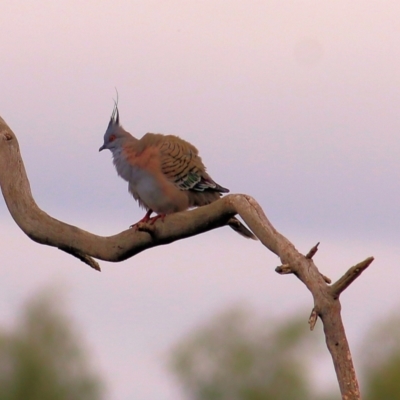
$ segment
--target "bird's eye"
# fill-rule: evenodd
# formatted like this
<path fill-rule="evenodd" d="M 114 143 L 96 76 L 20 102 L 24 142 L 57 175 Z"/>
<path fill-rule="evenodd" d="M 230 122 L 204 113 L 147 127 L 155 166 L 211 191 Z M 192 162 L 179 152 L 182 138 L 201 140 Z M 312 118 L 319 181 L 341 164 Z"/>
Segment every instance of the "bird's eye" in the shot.
<path fill-rule="evenodd" d="M 109 141 L 109 142 L 113 142 L 116 138 L 116 137 L 113 133 L 111 136 L 110 134 Z"/>

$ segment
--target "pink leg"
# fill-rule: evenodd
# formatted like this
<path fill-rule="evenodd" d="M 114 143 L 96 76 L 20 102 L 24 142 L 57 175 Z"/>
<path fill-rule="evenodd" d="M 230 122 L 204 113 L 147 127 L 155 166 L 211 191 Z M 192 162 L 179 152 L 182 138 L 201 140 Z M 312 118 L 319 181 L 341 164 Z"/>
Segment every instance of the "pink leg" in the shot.
<path fill-rule="evenodd" d="M 150 217 L 153 212 L 153 210 L 149 209 L 143 218 L 134 225 L 136 225 L 141 222 L 146 223 L 153 218 L 150 218 Z"/>
<path fill-rule="evenodd" d="M 167 214 L 159 214 L 153 217 L 150 217 L 150 216 L 153 212 L 153 210 L 149 209 L 143 218 L 136 223 L 130 226 L 130 228 L 136 227 L 136 231 L 138 228 L 138 224 L 143 223 L 150 223 L 150 225 L 153 225 L 160 217 L 163 223 L 166 215 Z"/>
<path fill-rule="evenodd" d="M 151 215 L 153 211 L 150 208 L 146 213 L 144 217 L 136 223 L 131 225 L 130 228 L 136 227 L 136 231 L 138 228 L 138 224 L 141 223 L 147 223 L 150 219 L 151 221 L 150 215 Z"/>
<path fill-rule="evenodd" d="M 161 218 L 161 220 L 163 223 L 166 215 L 167 214 L 159 214 L 155 216 L 150 219 L 151 220 L 150 223 L 152 225 L 159 219 Z"/>

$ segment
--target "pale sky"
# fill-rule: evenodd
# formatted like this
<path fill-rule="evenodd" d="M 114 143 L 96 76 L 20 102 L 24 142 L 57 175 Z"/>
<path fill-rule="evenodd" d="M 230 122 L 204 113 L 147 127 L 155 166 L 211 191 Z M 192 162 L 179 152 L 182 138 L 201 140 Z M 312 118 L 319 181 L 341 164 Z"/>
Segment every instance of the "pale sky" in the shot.
<path fill-rule="evenodd" d="M 322 245 L 314 260 L 321 271 L 335 280 L 350 266 L 373 254 L 377 260 L 342 296 L 344 320 L 357 365 L 357 344 L 370 323 L 384 312 L 397 312 L 400 302 L 398 277 L 400 226 L 399 206 L 400 150 L 400 6 L 398 1 L 129 1 L 1 1 L 0 80 L 0 114 L 17 135 L 34 195 L 40 207 L 53 216 L 97 234 L 111 235 L 127 228 L 144 215 L 127 192 L 127 184 L 116 175 L 109 153 L 98 153 L 118 89 L 122 125 L 138 138 L 147 132 L 174 133 L 197 146 L 212 178 L 235 193 L 248 193 L 260 203 L 275 227 L 305 253 L 319 240 Z M 102 263 L 101 275 L 61 251 L 33 243 L 14 224 L 4 203 L 0 202 L 0 227 L 2 282 L 0 293 L 0 322 L 11 325 L 19 305 L 41 287 L 55 284 L 66 288 L 72 316 L 77 320 L 97 366 L 108 380 L 110 400 L 178 400 L 180 390 L 164 366 L 169 347 L 212 315 L 233 304 L 248 304 L 261 313 L 283 317 L 300 311 L 306 324 L 312 300 L 305 287 L 293 277 L 280 277 L 273 271 L 279 260 L 258 243 L 244 240 L 227 228 L 148 251 L 120 264 Z M 334 374 L 328 358 L 324 379 L 332 381 Z"/>

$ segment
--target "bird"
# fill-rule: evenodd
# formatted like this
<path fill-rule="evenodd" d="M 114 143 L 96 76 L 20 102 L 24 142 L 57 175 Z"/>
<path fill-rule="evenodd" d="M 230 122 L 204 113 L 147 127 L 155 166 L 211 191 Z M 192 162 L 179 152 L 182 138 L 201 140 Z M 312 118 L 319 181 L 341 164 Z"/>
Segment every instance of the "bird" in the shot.
<path fill-rule="evenodd" d="M 153 224 L 159 217 L 163 222 L 166 215 L 209 204 L 219 199 L 223 193 L 229 193 L 228 189 L 216 183 L 208 174 L 196 147 L 177 136 L 151 133 L 147 133 L 138 140 L 122 127 L 117 102 L 115 102 L 114 108 L 104 136 L 104 142 L 99 151 L 109 149 L 112 153 L 114 165 L 119 176 L 128 182 L 128 190 L 139 205 L 147 211 L 144 217 L 137 223 L 133 225 L 137 227 L 140 222 Z M 244 237 L 257 240 L 256 236 L 234 216 L 228 222 L 229 226 Z M 151 218 L 153 212 L 159 214 Z"/>

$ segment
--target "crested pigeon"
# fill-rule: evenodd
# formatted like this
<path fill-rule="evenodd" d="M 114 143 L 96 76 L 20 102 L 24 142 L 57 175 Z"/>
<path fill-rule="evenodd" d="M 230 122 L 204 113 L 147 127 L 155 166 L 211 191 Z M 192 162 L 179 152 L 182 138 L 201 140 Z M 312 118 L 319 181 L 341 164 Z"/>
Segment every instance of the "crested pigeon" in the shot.
<path fill-rule="evenodd" d="M 113 162 L 119 176 L 128 182 L 128 189 L 139 205 L 147 210 L 146 216 L 138 222 L 147 222 L 154 223 L 159 217 L 163 220 L 166 215 L 209 204 L 219 199 L 222 193 L 228 193 L 229 190 L 219 185 L 209 176 L 196 148 L 191 144 L 177 136 L 147 133 L 140 139 L 135 138 L 120 125 L 118 108 L 116 103 L 104 136 L 104 143 L 99 150 L 109 149 L 113 156 Z M 244 237 L 256 239 L 255 235 L 236 218 L 232 217 L 228 222 L 229 226 Z M 157 212 L 157 216 L 150 218 L 153 212 Z"/>

